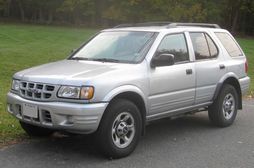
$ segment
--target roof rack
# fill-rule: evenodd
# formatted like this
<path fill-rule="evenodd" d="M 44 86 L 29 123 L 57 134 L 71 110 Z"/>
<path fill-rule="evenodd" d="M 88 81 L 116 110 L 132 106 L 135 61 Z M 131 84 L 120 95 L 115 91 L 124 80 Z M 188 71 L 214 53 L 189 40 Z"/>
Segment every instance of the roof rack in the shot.
<path fill-rule="evenodd" d="M 143 23 L 137 23 L 123 24 L 118 25 L 113 28 L 117 28 L 130 27 L 139 27 L 154 26 L 166 26 L 172 23 L 170 22 L 145 22 Z"/>
<path fill-rule="evenodd" d="M 181 26 L 185 27 L 183 26 L 196 27 L 200 27 L 215 28 L 221 28 L 218 24 L 214 24 L 202 23 L 172 23 L 168 25 L 167 24 L 167 28 L 172 28 Z"/>
<path fill-rule="evenodd" d="M 192 27 L 199 27 L 216 28 L 222 28 L 217 24 L 200 23 L 185 23 L 169 22 L 146 22 L 144 23 L 139 23 L 125 24 L 121 24 L 117 26 L 113 27 L 116 28 L 133 27 L 140 27 L 157 26 L 166 26 L 166 28 L 169 28 L 182 27 L 180 26 L 185 27 L 185 26 Z"/>

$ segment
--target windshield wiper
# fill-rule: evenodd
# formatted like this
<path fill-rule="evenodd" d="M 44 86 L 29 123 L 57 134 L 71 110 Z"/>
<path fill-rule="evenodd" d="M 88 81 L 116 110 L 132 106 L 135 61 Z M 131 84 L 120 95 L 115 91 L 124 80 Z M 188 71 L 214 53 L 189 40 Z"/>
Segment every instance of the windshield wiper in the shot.
<path fill-rule="evenodd" d="M 69 59 L 73 60 L 90 60 L 92 59 L 81 57 L 73 57 Z"/>
<path fill-rule="evenodd" d="M 119 61 L 119 60 L 108 58 L 95 58 L 91 60 L 95 61 L 108 62 L 114 62 L 118 63 Z"/>
<path fill-rule="evenodd" d="M 73 57 L 69 59 L 74 60 L 86 60 L 93 61 L 108 62 L 114 62 L 118 63 L 119 61 L 119 60 L 107 58 L 92 58 L 78 57 Z"/>

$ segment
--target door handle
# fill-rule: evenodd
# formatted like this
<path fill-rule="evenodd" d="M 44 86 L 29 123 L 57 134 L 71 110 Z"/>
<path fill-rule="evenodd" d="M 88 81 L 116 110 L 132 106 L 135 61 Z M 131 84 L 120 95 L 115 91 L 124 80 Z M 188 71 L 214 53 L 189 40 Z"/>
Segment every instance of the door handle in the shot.
<path fill-rule="evenodd" d="M 192 73 L 192 69 L 186 69 L 186 73 L 187 75 L 191 75 Z"/>
<path fill-rule="evenodd" d="M 220 64 L 219 67 L 221 69 L 225 69 L 225 65 L 224 64 Z"/>

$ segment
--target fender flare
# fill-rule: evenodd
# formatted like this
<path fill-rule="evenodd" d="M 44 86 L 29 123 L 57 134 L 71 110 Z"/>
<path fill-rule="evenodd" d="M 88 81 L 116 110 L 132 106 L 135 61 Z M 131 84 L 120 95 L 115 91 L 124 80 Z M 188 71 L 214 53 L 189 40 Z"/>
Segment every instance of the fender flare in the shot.
<path fill-rule="evenodd" d="M 116 88 L 115 88 L 108 93 L 103 99 L 103 101 L 108 102 L 109 102 L 116 96 L 122 93 L 127 92 L 133 92 L 140 95 L 143 99 L 145 103 L 146 106 L 147 104 L 146 95 L 144 93 L 141 89 L 136 86 L 132 85 L 122 85 L 124 86 L 120 86 Z"/>
<path fill-rule="evenodd" d="M 103 101 L 108 102 L 109 102 L 119 95 L 126 93 L 134 93 L 139 96 L 143 100 L 144 106 L 140 112 L 141 112 L 142 120 L 143 121 L 142 126 L 142 135 L 146 134 L 145 133 L 146 122 L 146 118 L 148 111 L 148 106 L 147 97 L 141 89 L 136 86 L 132 85 L 122 85 L 124 86 L 120 86 L 112 90 L 104 97 Z"/>
<path fill-rule="evenodd" d="M 232 78 L 236 80 L 239 86 L 240 86 L 239 79 L 238 81 L 238 76 L 231 72 L 232 73 L 228 73 L 222 77 L 217 85 L 213 98 L 213 101 L 215 101 L 219 94 L 223 86 L 228 79 Z M 236 88 L 238 93 L 238 109 L 242 109 L 242 97 L 241 88 Z"/>

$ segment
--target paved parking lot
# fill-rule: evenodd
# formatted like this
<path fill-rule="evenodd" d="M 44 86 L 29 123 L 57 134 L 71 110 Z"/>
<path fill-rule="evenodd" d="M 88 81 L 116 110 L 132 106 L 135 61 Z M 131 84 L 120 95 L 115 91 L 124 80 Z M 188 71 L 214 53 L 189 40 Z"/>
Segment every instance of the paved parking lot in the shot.
<path fill-rule="evenodd" d="M 254 168 L 254 100 L 244 100 L 244 110 L 238 113 L 235 123 L 230 127 L 224 129 L 213 127 L 209 122 L 207 113 L 201 113 L 173 120 L 165 119 L 159 121 L 152 124 L 147 127 L 147 132 L 140 142 L 135 152 L 127 158 L 116 160 L 107 160 L 97 153 L 91 140 L 86 136 L 80 136 L 60 138 L 36 139 L 25 142 L 2 149 L 0 149 L 0 168 L 43 168 L 47 167 L 52 168 L 56 167 L 67 168 L 79 168 L 83 167 L 88 168 L 106 167 L 115 168 L 124 167 L 131 168 L 135 167 L 139 168 L 143 167 L 150 168 L 162 168 L 166 167 L 171 168 Z"/>

